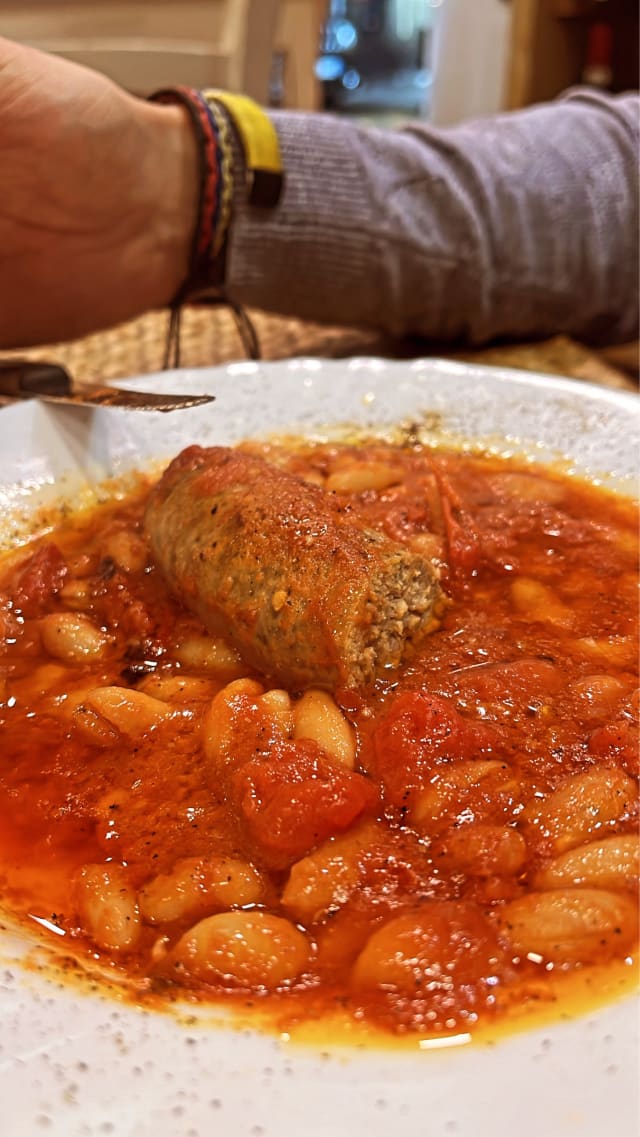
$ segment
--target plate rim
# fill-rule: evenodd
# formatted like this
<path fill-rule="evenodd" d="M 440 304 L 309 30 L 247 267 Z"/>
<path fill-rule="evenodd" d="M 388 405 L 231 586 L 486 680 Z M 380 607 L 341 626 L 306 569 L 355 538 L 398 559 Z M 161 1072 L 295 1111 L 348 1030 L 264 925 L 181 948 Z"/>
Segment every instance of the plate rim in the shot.
<path fill-rule="evenodd" d="M 458 377 L 481 376 L 519 386 L 580 397 L 581 392 L 593 403 L 619 407 L 626 411 L 633 409 L 636 418 L 640 412 L 640 402 L 633 393 L 603 387 L 565 377 L 493 365 L 478 364 L 428 357 L 410 361 L 389 359 L 377 356 L 359 356 L 348 359 L 326 359 L 310 356 L 289 360 L 257 362 L 256 370 L 276 374 L 284 369 L 291 372 L 308 370 L 310 375 L 319 375 L 323 372 L 348 369 L 355 373 L 359 367 L 366 376 L 368 367 L 373 372 L 403 369 L 410 374 L 419 374 L 421 370 L 437 375 L 454 375 Z M 629 1017 L 624 1011 L 620 1019 L 621 1005 L 617 1004 L 612 1017 L 609 1013 L 611 1006 L 567 1024 L 560 1023 L 553 1027 L 511 1036 L 498 1046 L 505 1075 L 514 1069 L 519 1073 L 523 1060 L 533 1074 L 546 1071 L 547 1082 L 552 1090 L 546 1122 L 549 1127 L 561 1117 L 562 1129 L 547 1129 L 557 1137 L 561 1137 L 596 1133 L 578 1120 L 574 1123 L 567 1120 L 566 1109 L 561 1100 L 563 1085 L 562 1070 L 550 1069 L 550 1060 L 542 1044 L 552 1030 L 576 1038 L 582 1033 L 589 1041 L 592 1062 L 598 1069 L 603 1088 L 611 1090 L 621 1082 L 611 1075 L 604 1079 L 600 1063 L 600 1054 L 605 1055 L 611 1047 L 605 1040 L 607 1028 L 602 1022 L 611 1018 L 626 1024 Z M 346 1080 L 343 1076 L 345 1070 L 358 1064 L 362 1077 L 362 1086 L 375 1092 L 375 1076 L 367 1074 L 367 1061 L 362 1059 L 362 1055 L 353 1055 L 344 1067 L 337 1059 L 310 1062 L 308 1053 L 302 1058 L 299 1054 L 282 1056 L 270 1043 L 263 1045 L 263 1039 L 255 1052 L 260 1053 L 262 1062 L 279 1063 L 282 1071 L 289 1065 L 302 1072 L 301 1077 L 309 1083 L 314 1080 L 322 1091 L 315 1099 L 320 1109 L 322 1095 L 334 1091 L 343 1103 L 345 1110 L 349 1108 Z M 406 1115 L 405 1134 L 417 1137 L 427 1131 L 418 1127 L 418 1115 L 430 1099 L 421 1094 L 407 1105 L 405 1080 L 415 1081 L 416 1072 L 424 1073 L 424 1054 L 407 1063 L 404 1057 L 399 1064 L 395 1058 L 371 1064 L 385 1089 L 399 1108 L 405 1103 L 410 1112 Z M 179 377 L 191 376 L 196 383 L 223 376 L 234 379 L 240 374 L 254 374 L 242 360 L 231 363 L 176 370 L 113 380 L 116 385 L 135 383 L 139 389 L 146 384 L 150 390 L 160 379 L 167 389 Z M 431 1053 L 429 1057 L 428 1080 L 439 1104 L 434 1107 L 440 1110 L 444 1094 L 448 1093 L 455 1104 L 457 1079 L 463 1068 L 467 1070 L 471 1050 L 455 1054 Z M 144 1102 L 136 1118 L 136 1128 L 129 1128 L 125 1116 L 119 1116 L 113 1131 L 119 1137 L 155 1135 L 159 1137 L 175 1137 L 171 1111 L 177 1100 L 174 1094 L 168 1096 L 158 1121 L 156 1114 L 153 1126 L 149 1122 L 149 1102 Z M 349 1130 L 308 1128 L 309 1137 L 331 1132 L 340 1137 L 360 1133 L 373 1137 L 387 1132 L 390 1114 L 381 1112 L 369 1102 L 360 1114 L 350 1113 L 351 1122 Z M 501 1137 L 512 1132 L 514 1117 L 505 1108 L 501 1117 L 478 1118 L 481 1129 L 471 1129 L 469 1117 L 462 1119 L 457 1130 L 451 1129 L 452 1137 Z M 279 1137 L 297 1132 L 290 1126 L 291 1116 L 295 1124 L 299 1124 L 300 1114 L 290 1116 L 282 1110 L 282 1087 L 287 1085 L 287 1076 L 282 1072 L 277 1093 L 274 1085 L 264 1088 L 263 1101 L 255 1103 L 260 1106 L 269 1101 L 283 1125 L 278 1132 Z M 101 1022 L 105 1032 L 103 1039 L 108 1055 L 106 1061 L 112 1071 L 120 1069 L 120 1057 L 115 1037 L 117 1030 L 109 1027 L 112 1002 L 108 1000 Z M 37 1046 L 33 1046 L 30 1053 L 26 1047 L 20 1060 L 25 1068 L 33 1071 L 31 1084 L 44 1076 Z M 33 1027 L 37 1035 L 40 1021 L 47 1010 L 47 1000 L 50 996 L 47 990 L 38 993 L 38 999 L 29 1007 L 33 1017 Z M 10 1015 L 16 988 L 13 979 L 10 983 L 0 978 L 0 1010 L 4 1004 Z M 241 1109 L 242 1087 L 236 1087 L 239 1124 L 244 1124 L 247 1115 L 246 1131 L 249 1135 L 260 1124 L 257 1120 L 250 1126 L 248 1120 L 252 1106 Z M 74 1110 L 70 1104 L 63 1105 L 61 1133 L 68 1137 L 77 1130 L 68 1127 L 74 1123 Z M 485 1078 L 493 1071 L 489 1079 L 494 1076 L 496 1063 L 488 1061 L 488 1050 L 479 1064 Z M 216 1052 L 201 1037 L 197 1027 L 190 1027 L 203 1051 L 214 1057 Z M 4 1071 L 0 1053 L 0 1077 L 5 1088 L 11 1089 L 10 1075 L 15 1063 Z M 184 1038 L 184 1027 L 173 1025 L 167 1035 L 163 1033 L 163 1038 L 169 1037 L 172 1046 L 178 1033 Z M 94 1107 L 99 1098 L 99 1087 L 94 1084 L 84 1100 L 92 1102 Z M 125 1016 L 127 1029 L 136 1035 L 136 1017 L 134 1012 Z M 446 1115 L 438 1114 L 441 1123 L 440 1128 L 429 1129 L 435 1134 L 445 1133 Z M 628 1049 L 631 1064 L 638 1051 L 637 1037 Z M 100 411 L 101 415 L 120 415 L 128 413 L 111 408 Z M 540 1103 L 531 1103 L 531 1109 L 538 1120 L 541 1116 Z M 25 1120 L 30 1124 L 35 1117 L 26 1115 L 17 1117 L 18 1123 Z M 141 1048 L 146 1052 L 151 1044 L 147 1038 L 140 1041 Z M 635 1120 L 628 1105 L 625 1123 Z M 630 1128 L 628 1133 L 619 1133 L 616 1137 L 635 1137 Z M 49 1132 L 58 1134 L 57 1119 Z M 0 409 L 0 437 L 2 432 L 3 413 Z M 229 1047 L 235 1056 L 238 1047 L 234 1044 Z M 194 1114 L 194 1125 L 200 1124 L 198 1115 Z M 222 1036 L 227 1042 L 229 1032 L 224 1031 Z M 407 1075 L 402 1073 L 409 1065 L 411 1069 Z M 452 1057 L 458 1070 L 454 1074 Z M 538 1137 L 533 1130 L 528 1130 L 533 1137 Z M 129 1088 L 131 1080 L 130 1074 L 126 1083 Z M 509 1058 L 508 1050 L 517 1057 Z M 246 1130 L 237 1128 L 238 1135 Z M 624 1005 L 630 1004 L 632 1000 L 626 999 Z M 272 1131 L 266 1126 L 265 1135 Z M 67 1044 L 73 1051 L 73 1043 Z M 62 994 L 63 1003 L 67 996 Z M 354 1129 L 354 1123 L 361 1127 Z M 214 403 L 212 413 L 216 412 Z"/>

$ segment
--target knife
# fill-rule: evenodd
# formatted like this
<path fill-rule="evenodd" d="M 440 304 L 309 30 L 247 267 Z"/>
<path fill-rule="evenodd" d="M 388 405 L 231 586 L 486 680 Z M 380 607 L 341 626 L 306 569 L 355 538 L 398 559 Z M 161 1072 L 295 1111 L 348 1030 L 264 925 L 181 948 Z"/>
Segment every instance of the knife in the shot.
<path fill-rule="evenodd" d="M 215 395 L 158 394 L 87 383 L 75 384 L 63 365 L 35 362 L 19 359 L 0 361 L 0 395 L 13 399 L 38 398 L 52 403 L 102 407 L 119 407 L 137 410 L 167 412 L 177 409 L 193 407 L 214 401 Z"/>

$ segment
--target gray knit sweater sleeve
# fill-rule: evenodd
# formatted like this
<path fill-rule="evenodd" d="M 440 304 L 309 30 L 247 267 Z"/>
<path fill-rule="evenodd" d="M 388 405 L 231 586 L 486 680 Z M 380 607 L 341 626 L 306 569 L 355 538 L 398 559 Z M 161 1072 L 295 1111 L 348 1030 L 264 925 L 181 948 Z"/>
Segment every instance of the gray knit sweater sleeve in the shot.
<path fill-rule="evenodd" d="M 579 90 L 557 102 L 444 130 L 420 124 L 398 132 L 362 128 L 340 118 L 274 113 L 287 175 L 280 207 L 270 213 L 252 209 L 237 195 L 229 258 L 229 290 L 236 300 L 265 310 L 328 322 L 372 326 L 396 334 L 417 334 L 441 340 L 480 342 L 497 337 L 529 337 L 562 331 L 593 341 L 631 339 L 638 334 L 638 203 L 637 172 L 640 100 L 633 95 L 614 98 Z"/>

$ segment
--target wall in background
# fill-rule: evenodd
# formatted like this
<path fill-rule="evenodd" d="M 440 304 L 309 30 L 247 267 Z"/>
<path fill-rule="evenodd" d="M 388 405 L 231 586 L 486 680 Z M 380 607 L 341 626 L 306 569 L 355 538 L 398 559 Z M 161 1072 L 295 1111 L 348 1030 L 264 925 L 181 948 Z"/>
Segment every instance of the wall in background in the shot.
<path fill-rule="evenodd" d="M 430 117 L 436 125 L 448 125 L 468 118 L 499 111 L 505 106 L 505 88 L 510 40 L 512 8 L 508 0 L 443 0 L 437 9 L 433 50 L 433 76 Z"/>

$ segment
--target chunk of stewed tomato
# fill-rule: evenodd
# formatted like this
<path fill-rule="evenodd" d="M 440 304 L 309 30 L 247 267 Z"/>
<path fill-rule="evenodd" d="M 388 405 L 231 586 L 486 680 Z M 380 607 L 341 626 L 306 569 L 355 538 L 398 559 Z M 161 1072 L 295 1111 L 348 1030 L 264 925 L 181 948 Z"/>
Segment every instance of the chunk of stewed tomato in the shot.
<path fill-rule="evenodd" d="M 378 788 L 367 778 L 330 761 L 320 746 L 310 740 L 282 743 L 269 758 L 256 758 L 244 764 L 232 777 L 233 793 L 242 820 L 250 838 L 267 863 L 274 867 L 287 867 L 330 836 L 346 830 L 356 818 L 375 807 L 379 799 Z"/>
<path fill-rule="evenodd" d="M 12 596 L 15 607 L 27 616 L 39 616 L 47 610 L 48 604 L 61 588 L 67 573 L 67 567 L 61 552 L 56 544 L 49 542 L 40 546 L 18 569 Z"/>
<path fill-rule="evenodd" d="M 596 729 L 590 736 L 588 744 L 589 751 L 595 758 L 610 760 L 621 766 L 629 773 L 633 775 L 640 775 L 640 732 L 637 724 L 627 718 L 621 717 Z"/>
<path fill-rule="evenodd" d="M 373 735 L 375 772 L 382 782 L 388 803 L 401 808 L 408 808 L 417 790 L 422 788 L 435 767 L 444 762 L 477 758 L 490 753 L 496 742 L 496 735 L 492 728 L 466 719 L 459 713 L 451 701 L 422 691 L 404 692 L 394 700 L 377 726 Z"/>

